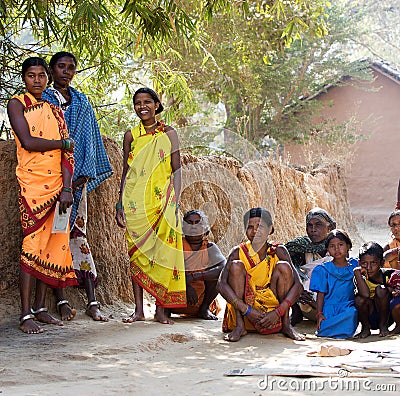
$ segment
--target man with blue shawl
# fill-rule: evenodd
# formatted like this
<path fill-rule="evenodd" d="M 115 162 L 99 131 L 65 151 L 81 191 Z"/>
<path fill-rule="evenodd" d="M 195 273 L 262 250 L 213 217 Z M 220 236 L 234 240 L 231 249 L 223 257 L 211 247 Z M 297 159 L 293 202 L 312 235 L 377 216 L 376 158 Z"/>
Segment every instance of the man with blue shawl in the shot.
<path fill-rule="evenodd" d="M 73 54 L 66 52 L 57 52 L 51 59 L 49 64 L 54 80 L 53 87 L 47 88 L 43 94 L 43 98 L 59 107 L 63 110 L 70 136 L 75 142 L 74 158 L 75 166 L 73 181 L 74 205 L 73 203 L 70 220 L 71 232 L 70 246 L 79 286 L 85 288 L 88 299 L 86 313 L 96 321 L 109 321 L 100 311 L 100 306 L 95 297 L 95 287 L 97 283 L 97 274 L 92 255 L 87 240 L 86 230 L 88 217 L 87 208 L 87 194 L 94 190 L 99 184 L 112 175 L 113 172 L 106 152 L 92 106 L 86 95 L 69 86 L 76 72 L 77 62 Z M 76 312 L 64 297 L 62 289 L 54 289 L 57 301 L 57 308 L 63 320 L 70 320 L 75 316 Z"/>

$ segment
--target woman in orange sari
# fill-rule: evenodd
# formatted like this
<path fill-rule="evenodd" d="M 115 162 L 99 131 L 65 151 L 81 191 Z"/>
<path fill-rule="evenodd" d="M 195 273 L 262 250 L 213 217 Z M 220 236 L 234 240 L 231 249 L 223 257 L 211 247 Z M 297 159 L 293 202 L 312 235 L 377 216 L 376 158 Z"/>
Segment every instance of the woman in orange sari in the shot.
<path fill-rule="evenodd" d="M 69 139 L 65 122 L 61 109 L 42 100 L 42 93 L 48 84 L 50 73 L 45 61 L 38 57 L 32 57 L 25 60 L 22 65 L 22 78 L 28 92 L 13 97 L 9 102 L 7 108 L 8 116 L 15 136 L 18 164 L 16 170 L 16 174 L 20 188 L 18 202 L 20 210 L 23 239 L 20 261 L 20 290 L 22 310 L 20 320 L 20 329 L 27 334 L 42 333 L 43 329 L 35 323 L 34 319 L 44 323 L 59 325 L 64 324 L 49 314 L 44 306 L 47 285 L 53 287 L 64 287 L 77 284 L 69 248 L 69 233 L 52 233 L 52 226 L 57 202 L 59 202 L 59 214 L 66 213 L 73 200 L 71 187 L 73 170 L 73 141 Z M 31 296 L 36 278 L 36 294 L 34 303 L 31 308 Z"/>
<path fill-rule="evenodd" d="M 184 215 L 182 224 L 185 271 L 186 283 L 187 307 L 170 310 L 172 313 L 198 317 L 207 320 L 218 320 L 217 315 L 221 309 L 216 298 L 218 294 L 216 287 L 219 276 L 226 262 L 225 258 L 216 244 L 209 241 L 208 236 L 210 229 L 207 216 L 201 210 L 191 210 Z"/>

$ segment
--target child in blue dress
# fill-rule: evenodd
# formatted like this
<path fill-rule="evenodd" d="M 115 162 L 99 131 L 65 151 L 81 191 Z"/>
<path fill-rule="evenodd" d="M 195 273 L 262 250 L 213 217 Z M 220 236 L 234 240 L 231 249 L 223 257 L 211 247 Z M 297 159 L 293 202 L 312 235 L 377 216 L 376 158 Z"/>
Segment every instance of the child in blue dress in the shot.
<path fill-rule="evenodd" d="M 358 260 L 354 258 L 348 259 L 349 251 L 352 247 L 352 243 L 348 235 L 344 230 L 336 229 L 330 232 L 325 242 L 327 250 L 332 260 L 316 266 L 312 273 L 310 285 L 310 290 L 317 293 L 317 336 L 339 338 L 349 338 L 353 336 L 358 325 L 358 321 L 357 310 L 354 303 L 355 296 L 353 278 L 353 271 L 358 265 Z"/>

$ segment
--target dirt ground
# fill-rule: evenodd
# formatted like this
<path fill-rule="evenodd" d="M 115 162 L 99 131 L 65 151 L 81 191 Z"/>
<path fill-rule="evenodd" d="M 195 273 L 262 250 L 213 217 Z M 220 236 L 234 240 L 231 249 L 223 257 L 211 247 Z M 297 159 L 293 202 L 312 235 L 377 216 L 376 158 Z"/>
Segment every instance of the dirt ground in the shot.
<path fill-rule="evenodd" d="M 102 309 L 110 318 L 110 323 L 96 323 L 84 314 L 83 307 L 78 307 L 77 318 L 61 327 L 45 325 L 45 333 L 37 335 L 25 335 L 17 328 L 18 312 L 10 307 L 3 307 L 10 315 L 1 315 L 0 324 L 0 396 L 23 395 L 32 396 L 63 395 L 89 396 L 94 395 L 216 395 L 251 395 L 278 394 L 288 395 L 339 394 L 352 389 L 354 394 L 369 395 L 381 389 L 380 394 L 397 394 L 400 389 L 400 378 L 376 378 L 372 376 L 358 379 L 356 384 L 336 375 L 328 383 L 326 378 L 313 377 L 309 378 L 249 376 L 225 376 L 224 374 L 235 369 L 247 369 L 265 364 L 269 367 L 285 367 L 288 363 L 308 364 L 312 358 L 306 356 L 307 352 L 318 349 L 320 343 L 339 344 L 344 341 L 321 339 L 314 336 L 315 324 L 305 321 L 295 328 L 308 335 L 305 342 L 295 342 L 279 334 L 267 336 L 249 334 L 236 343 L 225 342 L 221 330 L 221 318 L 217 321 L 177 318 L 175 325 L 163 325 L 152 321 L 152 306 L 147 307 L 147 321 L 133 324 L 123 324 L 120 318 L 132 312 L 133 306 L 113 304 Z M 353 347 L 385 351 L 398 350 L 399 336 L 379 338 L 376 334 L 362 341 L 349 341 Z M 366 239 L 375 238 L 371 232 L 365 232 Z M 314 388 L 308 388 L 310 381 L 314 384 Z"/>
<path fill-rule="evenodd" d="M 221 330 L 221 321 L 208 321 L 197 319 L 176 319 L 175 325 L 163 325 L 151 320 L 128 325 L 121 322 L 121 316 L 130 313 L 130 306 L 111 306 L 104 310 L 110 317 L 110 323 L 95 323 L 81 311 L 75 320 L 60 327 L 46 325 L 44 334 L 27 336 L 16 327 L 17 314 L 1 324 L 0 363 L 0 394 L 5 396 L 18 395 L 36 396 L 55 395 L 145 395 L 261 395 L 269 393 L 291 395 L 302 395 L 313 394 L 326 395 L 342 391 L 351 380 L 335 376 L 330 386 L 325 378 L 314 377 L 307 379 L 288 377 L 238 376 L 224 376 L 227 372 L 234 369 L 249 368 L 264 364 L 270 367 L 284 367 L 286 362 L 308 363 L 313 358 L 307 357 L 306 353 L 317 349 L 321 343 L 326 343 L 327 339 L 319 339 L 313 335 L 314 325 L 306 320 L 296 328 L 308 336 L 305 342 L 295 342 L 279 334 L 267 336 L 249 334 L 236 343 L 224 342 Z M 360 379 L 354 394 L 367 395 L 379 388 L 391 389 L 383 394 L 396 394 L 400 388 L 400 378 L 379 378 L 370 377 Z M 365 340 L 349 342 L 359 347 L 364 344 L 367 349 L 396 350 L 400 338 L 394 336 L 383 339 L 374 335 Z M 306 381 L 314 381 L 317 388 L 303 388 Z M 329 344 L 339 344 L 343 341 L 329 340 Z"/>

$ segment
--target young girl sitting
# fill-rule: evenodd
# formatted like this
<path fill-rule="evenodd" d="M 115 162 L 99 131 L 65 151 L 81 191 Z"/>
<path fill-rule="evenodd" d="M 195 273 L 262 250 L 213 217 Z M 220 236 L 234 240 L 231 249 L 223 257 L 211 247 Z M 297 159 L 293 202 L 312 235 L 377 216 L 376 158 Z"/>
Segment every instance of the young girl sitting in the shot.
<path fill-rule="evenodd" d="M 389 322 L 389 305 L 391 298 L 391 294 L 387 287 L 389 278 L 394 271 L 393 269 L 383 269 L 383 249 L 378 243 L 372 242 L 367 242 L 360 247 L 359 254 L 359 267 L 354 269 L 354 273 L 357 292 L 355 303 L 362 326 L 361 332 L 355 337 L 360 338 L 365 338 L 371 335 L 371 329 L 379 329 L 379 336 L 386 336 L 389 332 L 388 327 L 393 321 Z"/>
<path fill-rule="evenodd" d="M 390 215 L 388 219 L 388 224 L 391 230 L 392 236 L 394 238 L 383 247 L 384 253 L 385 267 L 390 268 L 400 269 L 399 260 L 400 238 L 400 210 L 394 210 Z"/>
<path fill-rule="evenodd" d="M 357 267 L 358 263 L 356 259 L 352 258 L 348 259 L 348 252 L 352 247 L 352 243 L 349 237 L 345 231 L 336 228 L 329 233 L 325 243 L 332 260 L 316 266 L 312 273 L 310 285 L 310 290 L 317 293 L 317 336 L 340 338 L 348 338 L 353 336 L 358 324 L 357 310 L 354 305 L 354 298 L 353 269 Z"/>

